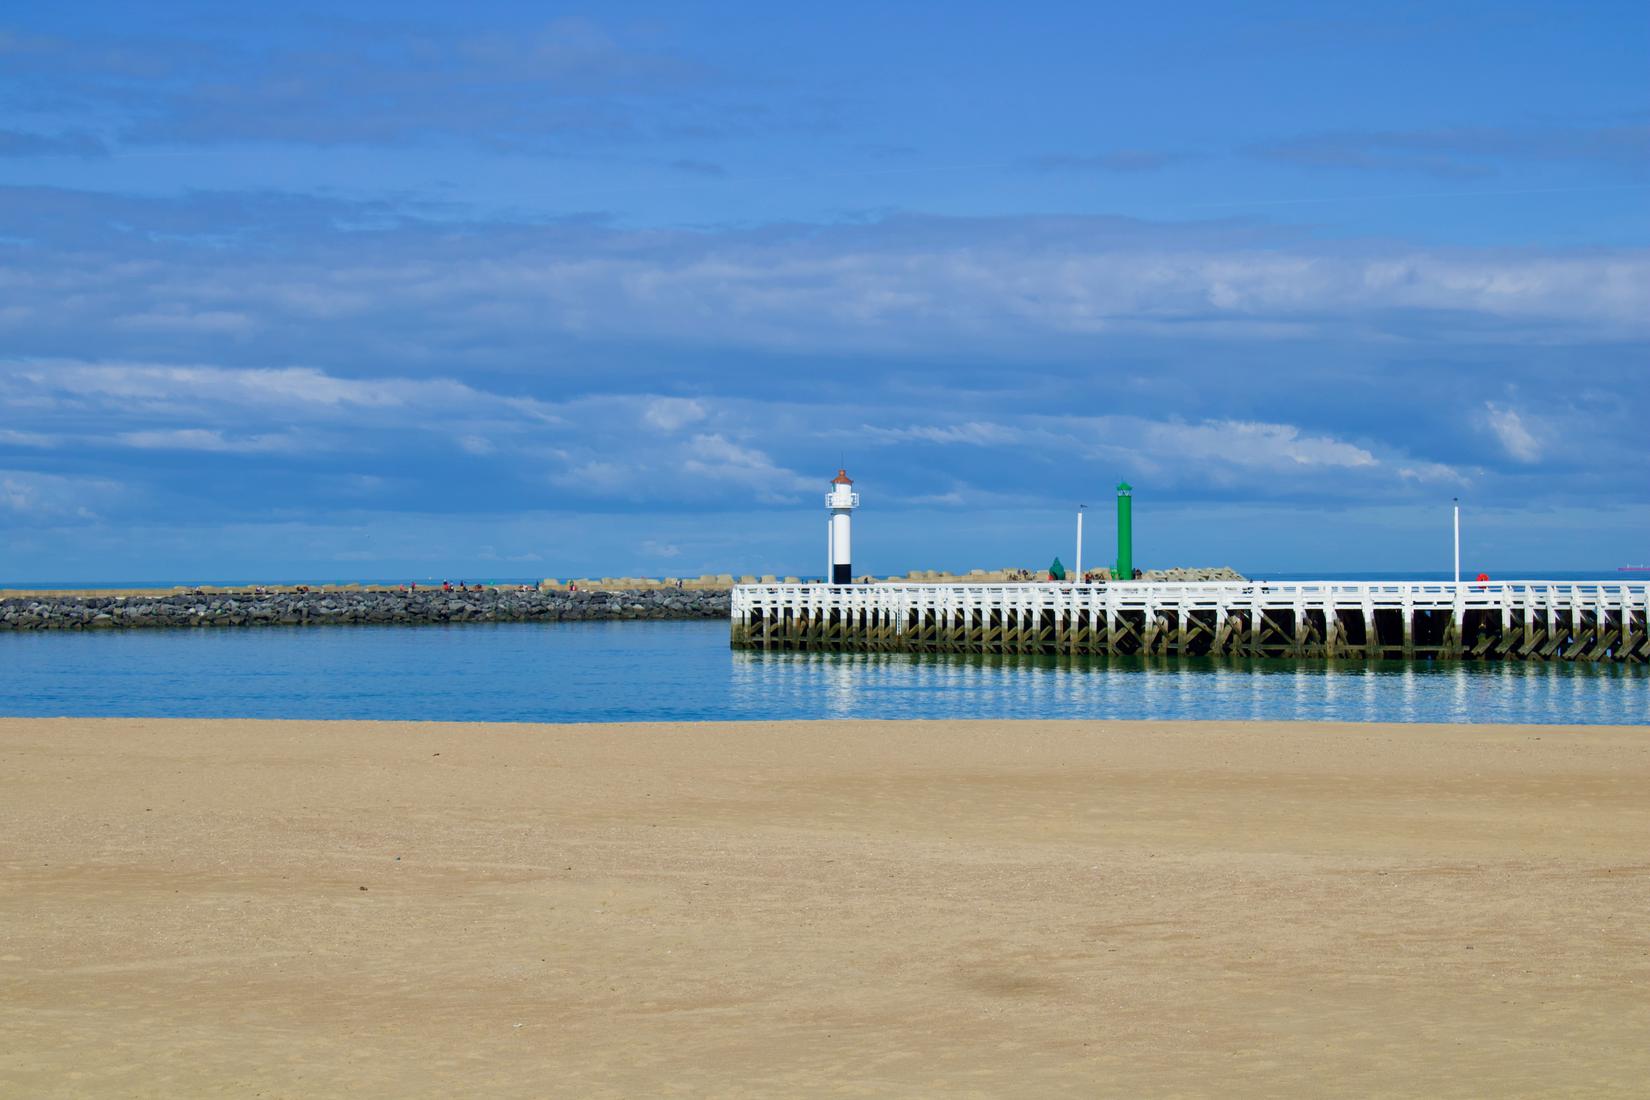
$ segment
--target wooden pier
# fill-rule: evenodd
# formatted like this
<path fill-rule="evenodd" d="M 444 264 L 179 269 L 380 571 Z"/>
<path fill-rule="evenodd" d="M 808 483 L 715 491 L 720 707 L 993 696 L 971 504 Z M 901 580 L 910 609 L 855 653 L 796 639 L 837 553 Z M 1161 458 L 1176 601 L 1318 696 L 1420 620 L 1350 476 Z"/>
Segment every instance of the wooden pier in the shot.
<path fill-rule="evenodd" d="M 736 648 L 803 650 L 1326 658 L 1650 662 L 1650 583 L 1517 581 L 1503 582 L 1323 582 L 1104 583 L 791 585 L 741 585 L 731 591 L 731 643 Z"/>

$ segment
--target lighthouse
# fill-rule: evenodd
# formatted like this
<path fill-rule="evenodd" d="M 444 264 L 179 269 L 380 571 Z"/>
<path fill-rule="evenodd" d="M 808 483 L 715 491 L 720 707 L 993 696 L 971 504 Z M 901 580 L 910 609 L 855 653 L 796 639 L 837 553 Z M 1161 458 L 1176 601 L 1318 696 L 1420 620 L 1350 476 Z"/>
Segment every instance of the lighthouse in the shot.
<path fill-rule="evenodd" d="M 852 490 L 853 483 L 844 470 L 840 468 L 825 499 L 830 514 L 828 532 L 828 562 L 827 583 L 837 585 L 852 584 L 850 519 L 852 510 L 860 504 L 859 495 Z"/>

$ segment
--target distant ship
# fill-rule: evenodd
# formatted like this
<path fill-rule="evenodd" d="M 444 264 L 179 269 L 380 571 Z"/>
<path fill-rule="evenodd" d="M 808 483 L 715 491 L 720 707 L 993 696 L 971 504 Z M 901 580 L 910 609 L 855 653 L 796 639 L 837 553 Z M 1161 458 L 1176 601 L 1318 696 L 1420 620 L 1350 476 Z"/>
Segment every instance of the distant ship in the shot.
<path fill-rule="evenodd" d="M 1628 565 L 1619 567 L 1617 572 L 1650 572 L 1650 565 Z"/>

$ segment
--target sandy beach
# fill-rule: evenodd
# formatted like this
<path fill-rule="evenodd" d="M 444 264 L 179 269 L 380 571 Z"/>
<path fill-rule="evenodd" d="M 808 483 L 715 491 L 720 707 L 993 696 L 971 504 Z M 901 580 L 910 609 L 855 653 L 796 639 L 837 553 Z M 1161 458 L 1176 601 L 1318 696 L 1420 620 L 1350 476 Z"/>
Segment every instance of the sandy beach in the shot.
<path fill-rule="evenodd" d="M 459 726 L 434 724 L 18 719 L 0 721 L 0 1094 L 11 1096 L 638 1096 L 1643 1095 L 1650 1060 L 1650 728 L 1081 722 L 771 723 L 658 726 Z"/>

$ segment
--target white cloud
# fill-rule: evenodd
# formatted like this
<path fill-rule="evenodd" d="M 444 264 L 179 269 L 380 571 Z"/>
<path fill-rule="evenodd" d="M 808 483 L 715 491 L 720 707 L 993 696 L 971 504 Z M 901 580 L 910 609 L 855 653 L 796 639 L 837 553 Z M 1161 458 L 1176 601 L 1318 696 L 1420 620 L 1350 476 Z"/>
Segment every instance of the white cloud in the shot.
<path fill-rule="evenodd" d="M 45 252 L 26 269 L 0 270 L 7 299 L 0 330 L 27 335 L 43 328 L 73 329 L 81 341 L 115 349 L 130 344 L 132 323 L 173 346 L 207 348 L 226 339 L 297 344 L 346 340 L 353 353 L 432 364 L 462 359 L 520 366 L 555 336 L 816 352 L 959 350 L 999 358 L 1091 346 L 1072 337 L 1170 335 L 1178 339 L 1279 341 L 1328 336 L 1356 342 L 1422 338 L 1461 341 L 1608 342 L 1650 334 L 1642 287 L 1650 283 L 1650 253 L 1642 249 L 1580 252 L 1374 246 L 1315 242 L 1298 234 L 1102 218 L 894 218 L 872 223 L 700 231 L 584 230 L 496 223 L 464 229 L 412 221 L 363 245 L 359 233 L 321 230 L 275 247 L 217 248 L 163 242 L 132 263 L 120 243 Z M 107 221 L 91 197 L 77 215 L 89 223 Z"/>
<path fill-rule="evenodd" d="M 1294 424 L 1230 419 L 1191 421 L 1130 416 L 1066 417 L 1028 415 L 1004 421 L 967 421 L 953 425 L 918 425 L 895 428 L 866 425 L 853 434 L 885 445 L 917 441 L 981 448 L 1002 454 L 992 462 L 1001 470 L 1025 470 L 1050 461 L 1069 465 L 1073 458 L 1156 479 L 1159 484 L 1235 484 L 1239 477 L 1261 473 L 1273 476 L 1276 488 L 1321 487 L 1354 472 L 1362 478 L 1359 492 L 1371 492 L 1382 478 L 1391 486 L 1427 483 L 1468 484 L 1483 470 L 1461 469 L 1413 455 L 1394 442 L 1356 442 Z M 957 493 L 916 493 L 900 498 L 913 503 L 949 504 Z M 974 486 L 968 496 L 975 501 L 992 490 Z"/>
<path fill-rule="evenodd" d="M 439 410 L 446 414 L 503 411 L 549 423 L 561 422 L 555 407 L 529 397 L 492 393 L 449 378 L 376 377 L 351 379 L 308 367 L 253 368 L 145 363 L 107 363 L 60 359 L 34 359 L 0 364 L 0 378 L 11 387 L 24 387 L 39 395 L 108 402 L 177 408 L 240 407 L 264 410 L 276 407 L 313 414 L 369 409 Z"/>
<path fill-rule="evenodd" d="M 557 407 L 527 396 L 497 394 L 448 378 L 344 378 L 313 368 L 242 368 L 144 363 L 93 363 L 74 360 L 39 359 L 0 364 L 0 407 L 45 422 L 73 424 L 81 431 L 59 433 L 0 431 L 0 445 L 47 447 L 73 442 L 94 447 L 114 442 L 126 447 L 231 452 L 334 450 L 356 445 L 366 432 L 411 431 L 450 438 L 467 453 L 485 455 L 527 440 L 542 439 L 546 430 L 566 424 Z M 100 425 L 111 422 L 128 428 L 111 436 Z M 89 416 L 100 422 L 96 433 L 85 430 Z"/>
<path fill-rule="evenodd" d="M 759 499 L 774 502 L 791 499 L 792 494 L 815 487 L 817 479 L 809 479 L 778 465 L 764 452 L 729 441 L 720 434 L 703 434 L 692 437 L 682 464 L 683 471 L 699 478 L 704 488 L 712 492 L 729 487 L 739 487 L 755 491 Z"/>
<path fill-rule="evenodd" d="M 46 449 L 54 448 L 62 445 L 65 441 L 61 436 L 32 432 L 4 429 L 0 429 L 0 444 L 13 446 Z"/>
<path fill-rule="evenodd" d="M 992 422 L 970 421 L 955 425 L 916 425 L 900 428 L 884 428 L 868 425 L 863 426 L 857 434 L 885 442 L 901 442 L 905 441 L 982 446 L 999 446 L 1011 444 L 1022 439 L 1024 434 L 1021 430 Z"/>
<path fill-rule="evenodd" d="M 1473 479 L 1468 473 L 1445 464 L 1433 462 L 1418 462 L 1399 467 L 1397 473 L 1402 479 L 1419 483 L 1439 483 L 1463 486 L 1470 485 Z"/>
<path fill-rule="evenodd" d="M 83 397 L 190 405 L 271 405 L 338 407 L 389 407 L 474 396 L 475 391 L 461 383 L 445 380 L 416 380 L 389 378 L 358 380 L 340 378 L 312 368 L 237 369 L 214 366 L 181 366 L 141 363 L 90 363 L 67 360 L 36 360 L 12 368 L 12 373 L 41 389 Z"/>
<path fill-rule="evenodd" d="M 908 350 L 938 345 L 983 351 L 1022 350 L 1027 337 L 1159 332 L 1168 324 L 1186 336 L 1296 338 L 1330 333 L 1362 339 L 1393 324 L 1395 312 L 1421 313 L 1430 332 L 1459 328 L 1479 340 L 1491 338 L 1471 317 L 1565 326 L 1571 340 L 1647 332 L 1640 287 L 1650 280 L 1650 257 L 1548 256 L 1416 252 L 1394 257 L 1310 251 L 1073 246 L 1059 251 L 963 241 L 916 247 L 855 248 L 824 235 L 811 249 L 786 250 L 782 245 L 722 247 L 710 256 L 598 256 L 565 261 L 526 260 L 509 270 L 511 285 L 495 281 L 490 293 L 538 300 L 547 325 L 588 336 L 648 334 L 693 342 L 791 349 L 803 348 Z M 1408 332 L 1418 324 L 1412 317 L 1395 327 Z"/>
<path fill-rule="evenodd" d="M 552 483 L 593 495 L 629 495 L 644 478 L 646 472 L 632 466 L 605 460 L 593 460 L 580 463 L 550 477 Z"/>
<path fill-rule="evenodd" d="M 37 494 L 35 486 L 13 474 L 0 477 L 0 504 L 12 512 L 25 513 L 35 510 Z"/>
<path fill-rule="evenodd" d="M 1379 466 L 1379 460 L 1366 449 L 1325 435 L 1305 435 L 1298 427 L 1286 424 L 1220 420 L 1193 425 L 1168 422 L 1144 425 L 1145 444 L 1156 455 L 1191 461 L 1213 461 L 1265 469 L 1326 467 L 1333 468 L 1355 468 Z"/>
<path fill-rule="evenodd" d="M 96 519 L 98 508 L 129 495 L 127 487 L 113 480 L 91 477 L 69 476 L 18 470 L 0 470 L 0 516 L 8 513 L 28 524 Z"/>
<path fill-rule="evenodd" d="M 1171 467 L 1225 465 L 1276 469 L 1359 468 L 1380 466 L 1380 460 L 1369 449 L 1323 434 L 1308 434 L 1295 425 L 1233 420 L 1209 420 L 1195 423 L 1124 416 L 1068 418 L 1030 416 L 1018 424 L 977 421 L 948 426 L 922 425 L 891 429 L 866 426 L 860 433 L 881 442 L 916 441 L 1001 448 L 1012 447 L 1053 451 L 1099 450 L 1109 457 L 1131 454 Z"/>
<path fill-rule="evenodd" d="M 1485 419 L 1490 429 L 1508 455 L 1518 461 L 1526 463 L 1536 462 L 1542 456 L 1542 445 L 1526 424 L 1522 416 L 1515 409 L 1499 406 L 1492 402 L 1485 402 Z"/>
<path fill-rule="evenodd" d="M 822 487 L 823 478 L 805 478 L 774 460 L 767 452 L 719 433 L 626 436 L 620 448 L 605 444 L 600 428 L 565 448 L 544 451 L 539 457 L 550 469 L 547 480 L 583 496 L 633 501 L 664 500 L 676 505 L 689 501 L 703 501 L 706 507 L 720 508 L 750 501 L 795 503 L 797 492 Z"/>
<path fill-rule="evenodd" d="M 305 449 L 305 441 L 291 434 L 278 434 L 232 437 L 213 429 L 185 429 L 151 430 L 120 433 L 114 438 L 122 445 L 145 450 L 178 450 L 220 453 L 262 453 L 293 452 Z"/>
<path fill-rule="evenodd" d="M 662 431 L 673 432 L 689 424 L 703 420 L 708 415 L 702 404 L 698 400 L 670 397 L 659 397 L 648 402 L 643 415 L 645 422 Z"/>

